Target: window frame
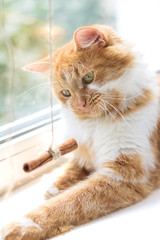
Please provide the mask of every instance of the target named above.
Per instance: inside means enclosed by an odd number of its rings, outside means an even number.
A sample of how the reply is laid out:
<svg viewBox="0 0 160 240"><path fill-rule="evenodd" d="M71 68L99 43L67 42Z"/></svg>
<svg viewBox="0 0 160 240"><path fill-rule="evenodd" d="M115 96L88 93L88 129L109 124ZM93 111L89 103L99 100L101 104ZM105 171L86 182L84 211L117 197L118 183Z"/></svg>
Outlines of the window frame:
<svg viewBox="0 0 160 240"><path fill-rule="evenodd" d="M1 178L0 185L0 195L4 194L12 184L12 189L16 188L38 177L44 173L47 172L55 167L55 164L49 163L45 166L37 169L30 173L25 173L22 168L24 162L29 161L33 159L39 154L44 151L48 148L51 142L51 110L49 108L26 117L9 124L7 124L0 128L0 132L1 136L0 141L0 174ZM61 127L61 122L60 105L55 105L53 112L54 134L61 138L63 134L59 134L59 131L63 131ZM56 136L56 143L58 139ZM62 163L60 161L58 164Z"/></svg>

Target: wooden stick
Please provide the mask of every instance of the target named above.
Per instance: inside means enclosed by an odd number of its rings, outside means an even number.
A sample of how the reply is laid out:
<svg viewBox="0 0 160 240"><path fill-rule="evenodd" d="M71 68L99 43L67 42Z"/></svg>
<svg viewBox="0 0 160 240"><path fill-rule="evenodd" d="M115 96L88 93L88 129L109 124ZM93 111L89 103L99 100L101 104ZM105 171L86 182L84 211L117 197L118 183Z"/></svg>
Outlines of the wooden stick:
<svg viewBox="0 0 160 240"><path fill-rule="evenodd" d="M71 139L67 141L60 145L56 148L54 149L57 151L53 151L55 150L50 148L50 149L42 154L38 157L37 158L23 164L23 170L26 172L30 172L39 167L40 167L45 164L53 160L57 159L57 158L66 154L74 150L78 147L78 145L75 139ZM58 151L58 155L57 153Z"/></svg>

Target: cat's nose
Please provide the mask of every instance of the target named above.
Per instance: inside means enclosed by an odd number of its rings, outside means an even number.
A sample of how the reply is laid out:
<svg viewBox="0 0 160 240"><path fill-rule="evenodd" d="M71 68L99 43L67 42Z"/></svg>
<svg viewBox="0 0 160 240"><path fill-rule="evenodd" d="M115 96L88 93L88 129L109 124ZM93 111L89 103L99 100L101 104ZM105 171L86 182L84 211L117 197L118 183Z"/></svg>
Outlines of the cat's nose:
<svg viewBox="0 0 160 240"><path fill-rule="evenodd" d="M85 100L81 100L77 105L77 108L81 110L85 110L86 102Z"/></svg>

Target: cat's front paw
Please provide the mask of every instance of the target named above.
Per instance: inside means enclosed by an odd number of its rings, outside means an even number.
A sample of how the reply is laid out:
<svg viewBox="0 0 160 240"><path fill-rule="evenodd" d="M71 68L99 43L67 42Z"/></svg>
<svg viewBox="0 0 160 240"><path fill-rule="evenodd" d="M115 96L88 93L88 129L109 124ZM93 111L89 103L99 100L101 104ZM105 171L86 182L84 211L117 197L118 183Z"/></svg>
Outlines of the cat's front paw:
<svg viewBox="0 0 160 240"><path fill-rule="evenodd" d="M58 188L55 184L54 182L48 189L45 194L45 199L49 199L57 195L62 191L58 189Z"/></svg>
<svg viewBox="0 0 160 240"><path fill-rule="evenodd" d="M43 232L40 226L34 222L30 219L26 218L23 218L19 220L19 221L8 224L7 226L2 229L0 236L0 240L36 240L40 240L44 239L43 234Z"/></svg>

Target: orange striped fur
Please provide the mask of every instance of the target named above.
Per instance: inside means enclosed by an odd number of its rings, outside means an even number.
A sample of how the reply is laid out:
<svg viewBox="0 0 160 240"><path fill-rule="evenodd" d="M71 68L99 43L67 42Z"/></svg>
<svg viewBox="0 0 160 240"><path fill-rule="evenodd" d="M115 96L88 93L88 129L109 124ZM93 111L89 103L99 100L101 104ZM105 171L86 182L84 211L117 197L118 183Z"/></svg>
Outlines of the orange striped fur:
<svg viewBox="0 0 160 240"><path fill-rule="evenodd" d="M74 152L72 161L68 162L65 172L61 175L58 178L47 192L46 198L53 197L44 204L35 210L26 215L23 221L16 221L5 227L1 240L40 240L49 238L65 232L78 225L83 224L102 216L107 215L116 210L123 208L140 201L149 195L152 191L160 186L160 122L159 113L158 86L131 47L118 37L114 31L109 27L101 25L93 25L80 28L75 32L74 39L69 43L55 52L53 58L54 63L53 70L53 87L56 97L61 101L64 117L68 126L67 137L75 137L80 147ZM38 72L48 75L49 71L49 58L45 58L40 60L25 67L26 70Z"/></svg>

